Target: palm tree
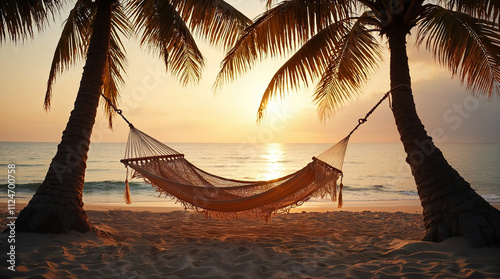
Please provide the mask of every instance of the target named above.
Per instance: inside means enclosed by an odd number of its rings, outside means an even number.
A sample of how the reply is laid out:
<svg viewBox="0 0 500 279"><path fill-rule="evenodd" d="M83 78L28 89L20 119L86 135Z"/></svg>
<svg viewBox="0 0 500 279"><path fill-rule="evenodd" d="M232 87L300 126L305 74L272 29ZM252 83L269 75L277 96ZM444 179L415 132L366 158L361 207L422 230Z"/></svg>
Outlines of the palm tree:
<svg viewBox="0 0 500 279"><path fill-rule="evenodd" d="M272 97L285 96L287 90L317 82L314 98L321 119L328 119L335 110L357 95L379 64L383 46L387 40L390 53L390 77L393 114L416 185L423 209L423 217L427 233L423 240L440 241L455 236L465 236L473 247L478 247L500 242L500 212L472 190L470 186L448 163L427 133L417 114L413 97L407 53L406 39L411 30L417 34L417 45L429 50L437 61L447 68L475 94L482 94L489 98L499 94L500 68L500 34L498 25L500 12L500 1L476 1L454 0L447 1L399 0L297 0L279 1L267 0L267 8L239 38L222 62L215 88L235 79L248 70L259 60L269 57L289 55L287 60L272 78L263 95L258 112L258 119L262 118L267 104Z"/></svg>
<svg viewBox="0 0 500 279"><path fill-rule="evenodd" d="M110 126L114 115L111 107L117 105L118 89L124 80L122 76L126 65L126 57L120 38L135 34L139 35L141 44L148 47L164 61L171 73L179 79L182 84L197 82L200 78L204 64L204 60L191 33L195 33L213 45L229 48L239 34L251 21L223 0L198 1L194 0L130 0L124 5L116 0L77 0L65 23L61 36L56 48L50 71L45 101L46 110L50 107L52 86L57 74L81 59L86 58L84 69L75 103L60 143L44 180L28 204L20 213L16 222L16 230L20 232L62 233L72 230L81 232L92 231L100 232L89 221L83 208L82 195L87 156L92 130L94 124L101 93L110 101L104 107L109 116ZM43 29L53 14L58 11L64 1L46 0L42 1L3 1L0 10L0 43L6 40L21 41L33 35L33 29Z"/></svg>

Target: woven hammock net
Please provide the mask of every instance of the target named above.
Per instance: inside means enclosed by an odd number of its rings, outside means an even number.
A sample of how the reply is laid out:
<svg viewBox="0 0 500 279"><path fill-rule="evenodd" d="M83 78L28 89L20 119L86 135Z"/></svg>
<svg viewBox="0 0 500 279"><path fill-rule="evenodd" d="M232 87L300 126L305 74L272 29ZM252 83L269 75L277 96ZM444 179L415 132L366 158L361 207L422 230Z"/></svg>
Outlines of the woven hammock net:
<svg viewBox="0 0 500 279"><path fill-rule="evenodd" d="M120 161L133 170L129 178L142 178L145 182L149 183L159 192L179 202L187 209L193 209L204 214L208 217L219 219L238 219L243 218L269 220L276 213L286 213L292 208L301 205L311 198L329 198L333 201L337 201L340 208L342 204L342 184L337 182L342 175L342 167L349 136L316 157L307 165L296 172L283 177L267 181L246 181L223 178L201 170L186 160L182 154L135 128L131 126L126 149L125 158ZM129 204L130 199L127 173L126 190L126 199Z"/></svg>

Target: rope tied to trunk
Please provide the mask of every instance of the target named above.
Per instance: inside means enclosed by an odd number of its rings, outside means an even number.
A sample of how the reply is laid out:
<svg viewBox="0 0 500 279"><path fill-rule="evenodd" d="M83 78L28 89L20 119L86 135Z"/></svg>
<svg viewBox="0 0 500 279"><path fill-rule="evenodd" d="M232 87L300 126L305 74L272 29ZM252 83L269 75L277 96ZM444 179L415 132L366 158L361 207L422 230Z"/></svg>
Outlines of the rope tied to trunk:
<svg viewBox="0 0 500 279"><path fill-rule="evenodd" d="M364 124L369 119L367 119L377 108L386 98L389 98L389 105L392 110L392 104L390 99L390 95L394 90L399 88L401 87L405 87L409 89L411 89L411 87L405 84L401 84L392 88L387 92L383 95L383 96L372 108L365 116L366 117L358 119L358 123L348 135L349 138L354 132L354 131L358 129L360 125Z"/></svg>
<svg viewBox="0 0 500 279"><path fill-rule="evenodd" d="M107 98L101 91L101 95L114 111L123 118L124 121L128 124L130 128L134 128L133 124L130 122L128 120L122 113L123 113L123 111L115 106L109 98Z"/></svg>

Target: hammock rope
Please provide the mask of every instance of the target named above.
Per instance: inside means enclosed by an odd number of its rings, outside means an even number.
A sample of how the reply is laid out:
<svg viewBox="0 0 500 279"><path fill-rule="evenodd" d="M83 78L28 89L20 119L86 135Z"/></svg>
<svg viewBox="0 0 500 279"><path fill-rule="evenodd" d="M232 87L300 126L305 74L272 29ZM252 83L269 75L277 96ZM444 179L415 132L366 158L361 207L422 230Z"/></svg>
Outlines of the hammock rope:
<svg viewBox="0 0 500 279"><path fill-rule="evenodd" d="M123 113L121 109L117 108L109 98L107 97L101 92L100 94L115 112L120 115L125 122L132 128L133 126L131 122L126 118L125 117L122 113Z"/></svg>
<svg viewBox="0 0 500 279"><path fill-rule="evenodd" d="M115 106L107 97L101 94L114 110L123 118L130 128L124 159L120 160L127 169L126 186L124 196L127 203L131 203L128 180L134 178L141 178L154 187L156 191L179 202L187 209L193 209L204 214L208 217L220 219L237 219L244 218L269 220L274 215L280 213L287 213L291 208L302 205L306 201L312 198L328 198L338 202L338 207L342 207L342 193L343 163L350 136L358 129L384 100L389 97L391 92L397 88L408 85L400 85L389 90L363 118L359 119L358 123L346 137L319 155L312 158L311 162L296 172L283 177L267 181L249 181L230 179L211 174L200 169L185 159L183 154L137 129L123 116L122 111ZM130 167L133 171L129 172Z"/></svg>

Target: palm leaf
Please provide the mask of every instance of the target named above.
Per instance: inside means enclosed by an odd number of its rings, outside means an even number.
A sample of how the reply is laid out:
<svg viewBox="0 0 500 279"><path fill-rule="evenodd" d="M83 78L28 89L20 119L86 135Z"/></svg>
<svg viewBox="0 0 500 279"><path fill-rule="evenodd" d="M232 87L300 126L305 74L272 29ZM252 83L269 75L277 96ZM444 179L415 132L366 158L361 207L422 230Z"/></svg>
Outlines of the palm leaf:
<svg viewBox="0 0 500 279"><path fill-rule="evenodd" d="M381 48L379 43L375 37L370 34L364 23L367 19L361 18L354 23L341 44L341 45L331 57L327 68L323 73L314 93L314 101L317 106L319 118L323 121L332 116L335 111L358 94L362 87L378 68L378 65L381 60Z"/></svg>
<svg viewBox="0 0 500 279"><path fill-rule="evenodd" d="M64 25L61 36L56 47L50 70L45 97L44 106L45 109L49 109L51 100L52 86L55 81L57 74L61 74L65 70L84 57L88 44L91 22L91 16L95 8L95 4L81 0L76 2L75 6L71 11Z"/></svg>
<svg viewBox="0 0 500 279"><path fill-rule="evenodd" d="M443 1L448 9L457 11L465 13L469 15L494 22L499 25L500 21L500 0L476 1L478 0L452 0L448 1Z"/></svg>
<svg viewBox="0 0 500 279"><path fill-rule="evenodd" d="M195 0L172 0L173 5L193 32L200 37L205 39L211 44L217 46L221 46L226 49L232 46L242 31L252 23L246 16L224 1L220 0L207 0L203 1Z"/></svg>
<svg viewBox="0 0 500 279"><path fill-rule="evenodd" d="M490 99L494 92L499 93L500 69L500 34L497 28L493 26L491 21L482 20L461 12L454 11L438 6L429 4L425 7L427 9L422 18L419 26L417 42L418 45L425 43L426 49L430 50L435 58L443 65L450 69L453 76L458 76L461 82L466 84L468 90L476 94L480 92L485 93Z"/></svg>
<svg viewBox="0 0 500 279"><path fill-rule="evenodd" d="M351 5L347 5L353 1L345 0L317 1L298 0L282 1L258 17L252 25L245 30L233 47L227 54L221 64L221 70L218 75L215 84L215 88L221 87L224 83L233 80L238 76L252 68L256 61L263 58L268 55L273 56L287 55L305 43L320 30L341 19L348 17Z"/></svg>
<svg viewBox="0 0 500 279"><path fill-rule="evenodd" d="M23 40L28 37L32 37L34 33L34 29L40 31L47 25L49 18L57 12L65 1L63 0L45 0L41 1L27 0L5 0L0 2L0 44L9 39L15 42Z"/></svg>
<svg viewBox="0 0 500 279"><path fill-rule="evenodd" d="M111 21L111 28L110 49L104 75L103 95L107 98L108 102L104 100L104 111L108 117L109 127L112 128L112 122L116 114L115 110L112 108L118 106L117 101L119 97L119 89L124 82L122 73L125 73L125 68L127 64L127 61L123 45L120 38L120 34L128 38L130 31L130 25L121 5L118 4L113 6L113 9Z"/></svg>
<svg viewBox="0 0 500 279"><path fill-rule="evenodd" d="M136 33L141 35L141 45L145 45L152 51L158 54L163 59L170 70L173 76L178 78L183 85L193 82L198 82L201 78L201 72L204 66L204 59L196 44L189 29L176 9L169 1L151 0L134 0L129 3L128 8L132 16L133 27Z"/></svg>
<svg viewBox="0 0 500 279"><path fill-rule="evenodd" d="M331 55L336 49L340 47L342 41L348 30L346 22L337 22L320 31L308 41L291 57L287 61L275 74L271 80L264 93L258 111L258 120L262 119L266 108L269 101L278 94L282 97L288 89L295 90L299 88L301 84L308 86L311 81L319 78L326 69Z"/></svg>

